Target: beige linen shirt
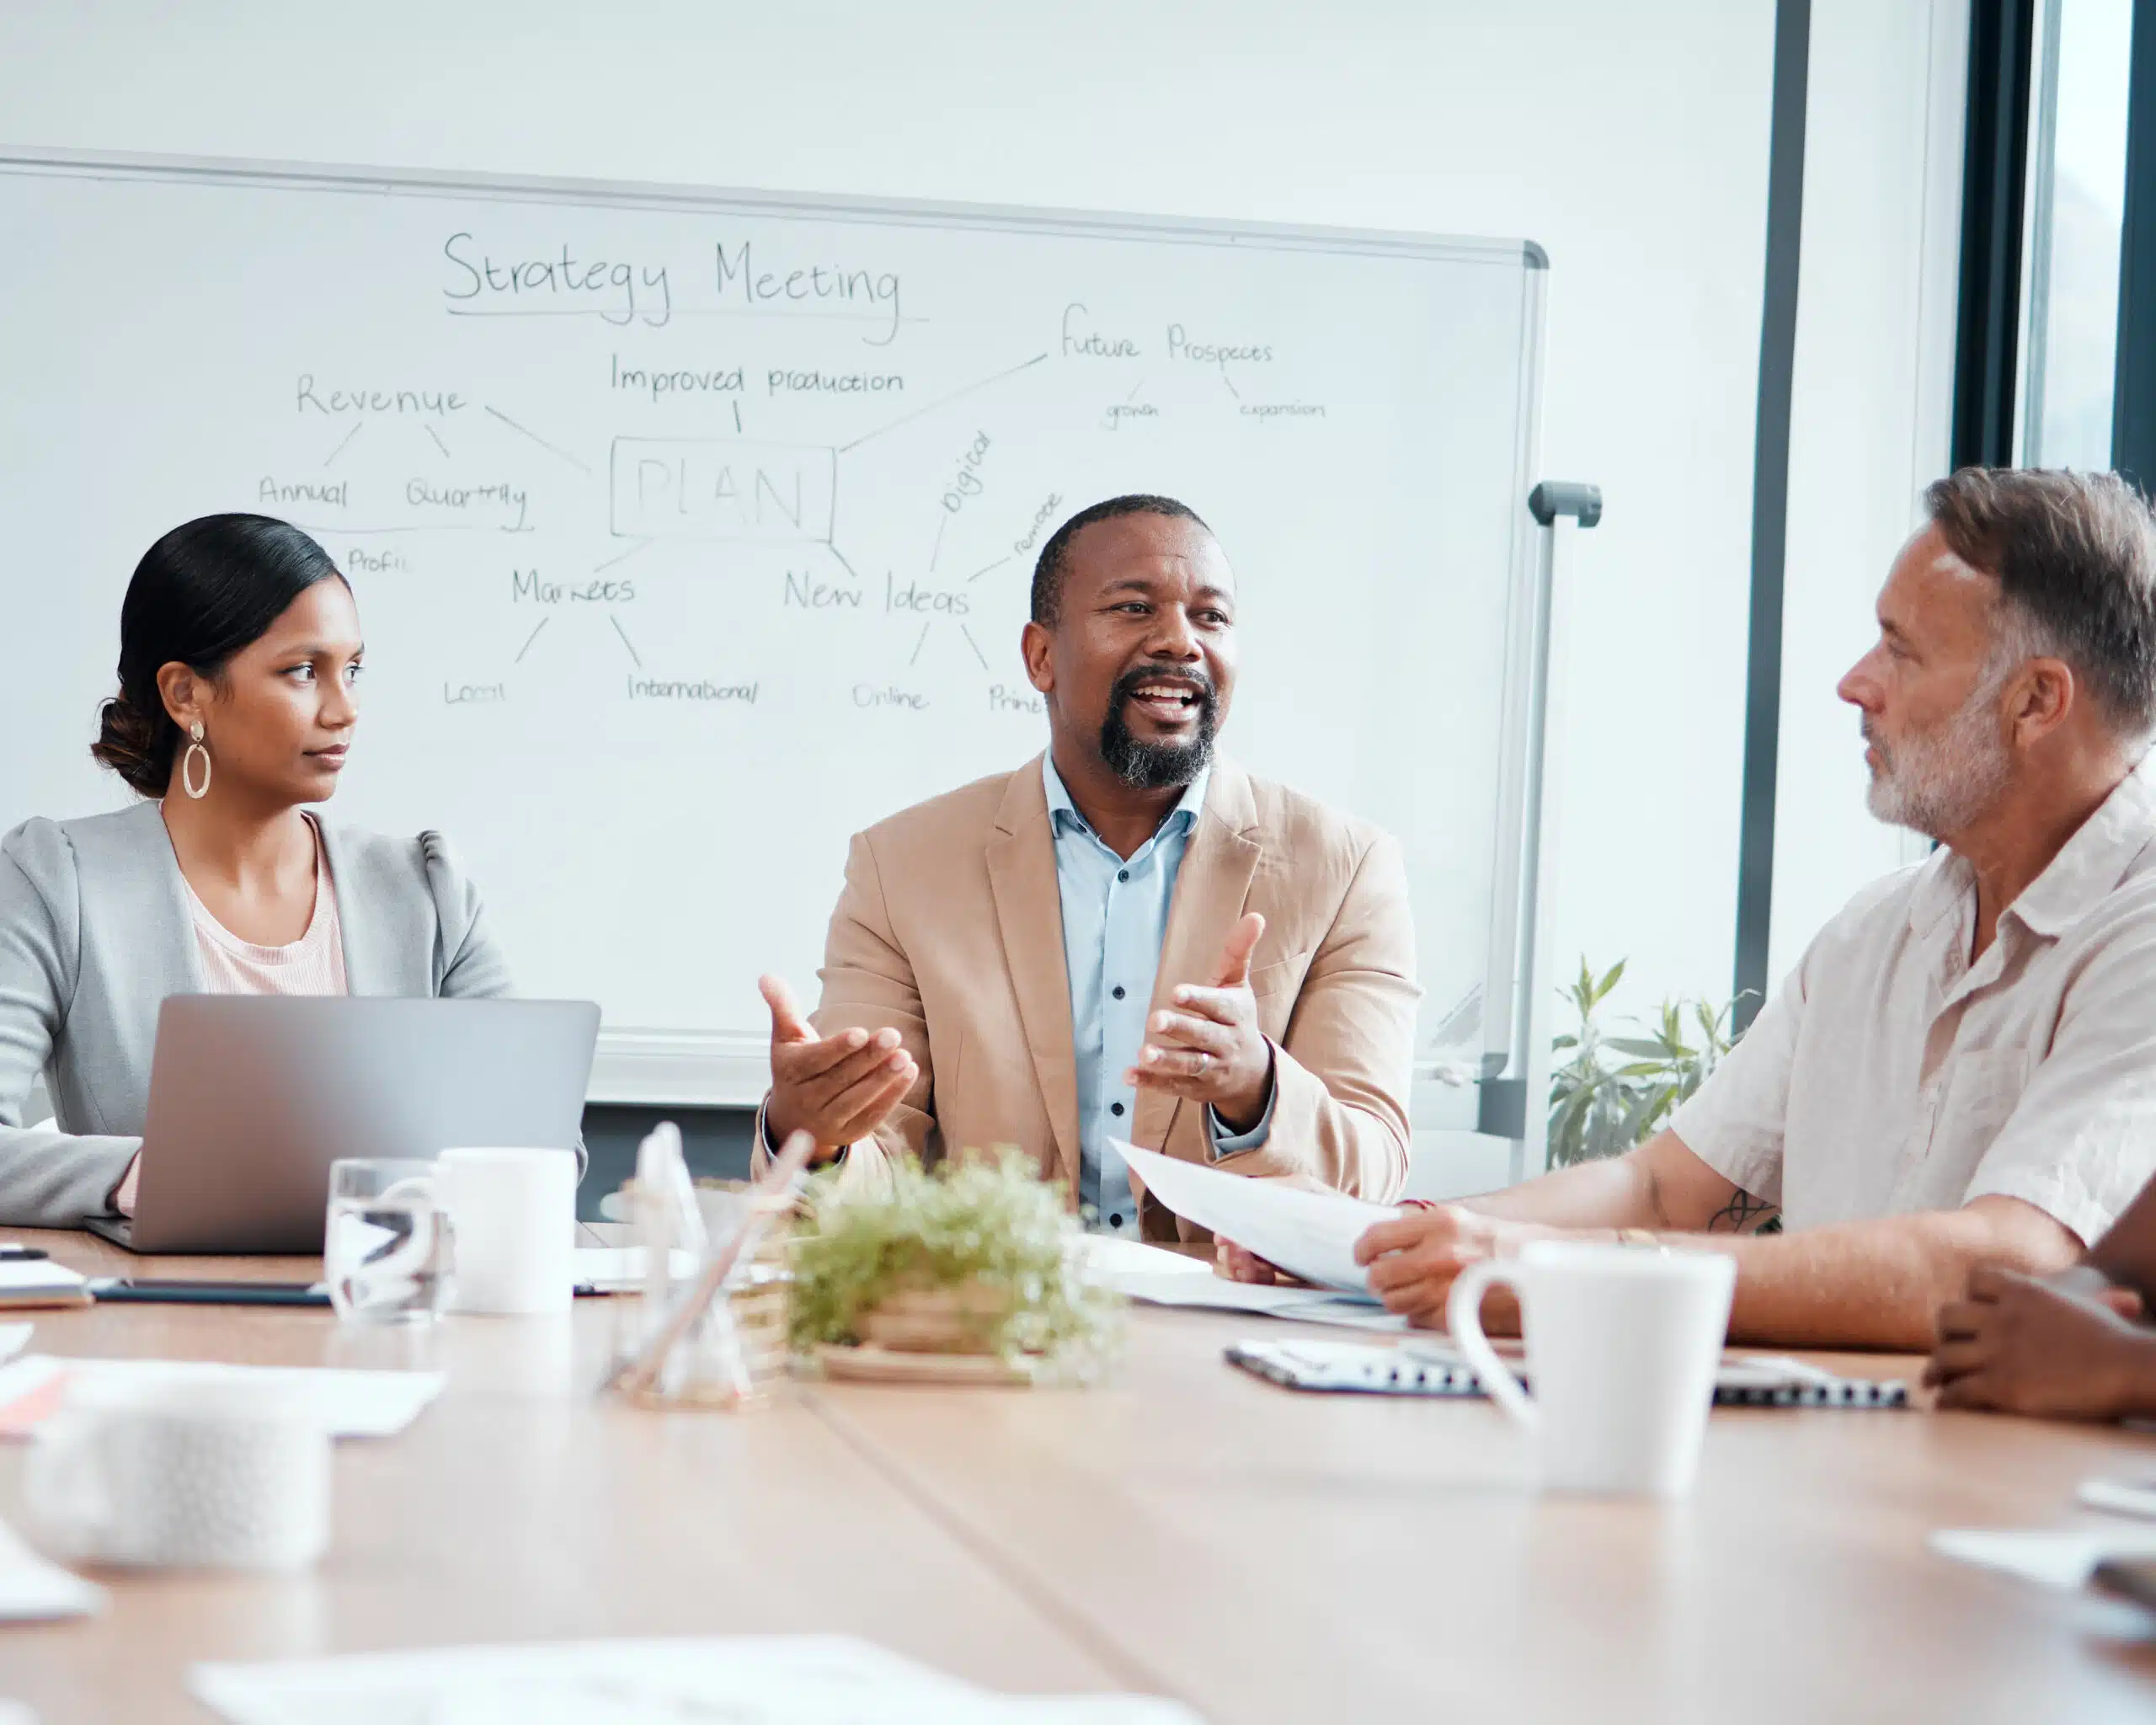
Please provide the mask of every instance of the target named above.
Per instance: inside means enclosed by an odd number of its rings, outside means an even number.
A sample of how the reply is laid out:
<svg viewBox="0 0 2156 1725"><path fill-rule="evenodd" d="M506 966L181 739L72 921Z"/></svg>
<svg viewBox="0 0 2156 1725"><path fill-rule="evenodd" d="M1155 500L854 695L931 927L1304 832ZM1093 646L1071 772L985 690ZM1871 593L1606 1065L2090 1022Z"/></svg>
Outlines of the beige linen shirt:
<svg viewBox="0 0 2156 1725"><path fill-rule="evenodd" d="M1824 928L1740 1044L1671 1124L1686 1146L1751 1194L1780 1204L1789 1228L1956 1207L1984 1194L2009 1195L2038 1207L2092 1244L2156 1171L2156 766L2145 765L2123 782L1999 917L1995 941L1972 966L1977 898L1971 866L1948 850L1865 889Z"/></svg>

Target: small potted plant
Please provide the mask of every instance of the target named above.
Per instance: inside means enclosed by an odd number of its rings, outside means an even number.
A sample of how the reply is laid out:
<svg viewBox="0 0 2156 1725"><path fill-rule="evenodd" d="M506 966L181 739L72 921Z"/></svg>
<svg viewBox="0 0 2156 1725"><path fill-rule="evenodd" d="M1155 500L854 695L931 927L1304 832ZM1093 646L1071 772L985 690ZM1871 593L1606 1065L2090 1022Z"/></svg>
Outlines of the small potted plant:
<svg viewBox="0 0 2156 1725"><path fill-rule="evenodd" d="M894 1167L889 1183L847 1188L833 1175L813 1185L790 1246L793 1275L790 1332L793 1348L832 1376L1001 1382L1091 1381L1110 1360L1122 1336L1122 1300L1084 1279L1075 1245L1080 1236L1059 1188L1039 1180L1025 1157L1008 1152L944 1163L931 1173L910 1161Z"/></svg>

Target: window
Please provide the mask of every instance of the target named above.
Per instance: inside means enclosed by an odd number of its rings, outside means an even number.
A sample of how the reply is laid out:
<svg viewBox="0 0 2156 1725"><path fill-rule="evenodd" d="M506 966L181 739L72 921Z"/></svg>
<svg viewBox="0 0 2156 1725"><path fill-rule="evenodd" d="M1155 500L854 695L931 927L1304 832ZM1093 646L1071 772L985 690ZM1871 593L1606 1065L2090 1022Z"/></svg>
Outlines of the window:
<svg viewBox="0 0 2156 1725"><path fill-rule="evenodd" d="M2022 465L2104 470L2112 466L2112 423L2121 232L2125 200L2133 0L2044 0L2040 15L2031 126L2024 374L2019 430Z"/></svg>

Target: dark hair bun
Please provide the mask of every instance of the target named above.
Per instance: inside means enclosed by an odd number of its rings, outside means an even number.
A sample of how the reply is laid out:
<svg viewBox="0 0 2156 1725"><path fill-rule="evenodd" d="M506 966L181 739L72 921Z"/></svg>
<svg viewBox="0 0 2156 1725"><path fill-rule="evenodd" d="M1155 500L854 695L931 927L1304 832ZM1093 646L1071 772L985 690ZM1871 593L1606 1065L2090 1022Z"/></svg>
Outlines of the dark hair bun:
<svg viewBox="0 0 2156 1725"><path fill-rule="evenodd" d="M95 760L118 773L131 788L147 798L163 798L169 786L179 729L162 708L152 715L136 709L124 692L101 704L99 736L90 750Z"/></svg>
<svg viewBox="0 0 2156 1725"><path fill-rule="evenodd" d="M163 666L177 663L214 681L235 654L260 637L296 597L314 582L339 574L323 548L298 528L275 519L253 515L229 514L200 518L166 533L144 556L131 578L121 609L118 694L102 707L99 737L90 750L95 758L146 798L162 798L169 788L182 737L164 705L157 680Z"/></svg>

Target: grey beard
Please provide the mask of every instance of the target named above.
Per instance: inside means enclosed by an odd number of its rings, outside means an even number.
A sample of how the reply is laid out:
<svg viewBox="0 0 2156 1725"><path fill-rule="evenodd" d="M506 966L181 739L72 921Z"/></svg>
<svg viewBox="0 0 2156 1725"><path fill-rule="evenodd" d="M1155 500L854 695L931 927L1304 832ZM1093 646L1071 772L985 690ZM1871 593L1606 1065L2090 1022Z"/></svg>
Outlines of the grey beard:
<svg viewBox="0 0 2156 1725"><path fill-rule="evenodd" d="M1877 819L1913 830L1936 841L1964 829L1998 798L2012 775L2011 760L1998 733L1999 719L1994 706L2004 677L1988 677L1960 710L1930 733L1905 738L1891 755L1877 739L1870 739L1883 757L1867 793L1867 806Z"/></svg>
<svg viewBox="0 0 2156 1725"><path fill-rule="evenodd" d="M1122 782L1134 789L1161 789L1189 785L1207 768L1212 759L1216 726L1211 703L1208 701L1200 714L1198 736L1190 744L1145 744L1136 739L1123 720L1122 699L1114 698L1101 733L1100 750L1103 761Z"/></svg>

